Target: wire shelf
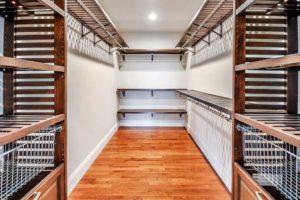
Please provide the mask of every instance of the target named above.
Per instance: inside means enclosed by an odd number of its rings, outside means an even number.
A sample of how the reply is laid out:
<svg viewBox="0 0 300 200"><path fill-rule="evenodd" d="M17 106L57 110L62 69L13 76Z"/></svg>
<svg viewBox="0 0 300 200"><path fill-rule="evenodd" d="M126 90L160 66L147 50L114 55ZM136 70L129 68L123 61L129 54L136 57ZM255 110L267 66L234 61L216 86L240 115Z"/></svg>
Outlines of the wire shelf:
<svg viewBox="0 0 300 200"><path fill-rule="evenodd" d="M54 162L55 133L61 132L61 126L49 126L49 127L36 132L30 134L14 142L5 145L0 147L0 199L3 200L7 199L23 186L43 171L50 167L54 167Z"/></svg>
<svg viewBox="0 0 300 200"><path fill-rule="evenodd" d="M254 128L244 125L238 125L237 129L242 132L243 136L243 151L244 157L245 167L250 167L257 171L258 175L255 175L259 178L258 182L262 185L266 185L273 186L284 195L287 199L296 200L300 200L300 149L279 139L262 132Z"/></svg>

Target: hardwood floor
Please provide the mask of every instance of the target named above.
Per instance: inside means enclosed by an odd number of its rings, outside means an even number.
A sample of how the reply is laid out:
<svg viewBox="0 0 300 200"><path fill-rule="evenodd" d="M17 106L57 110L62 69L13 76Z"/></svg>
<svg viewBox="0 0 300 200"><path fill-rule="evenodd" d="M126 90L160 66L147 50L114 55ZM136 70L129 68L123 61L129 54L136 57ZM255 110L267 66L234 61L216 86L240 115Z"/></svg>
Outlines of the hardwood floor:
<svg viewBox="0 0 300 200"><path fill-rule="evenodd" d="M195 145L185 129L181 128L150 128L146 129L136 128L120 128L109 143L96 160L69 197L70 200L120 199L186 199L209 200L215 199L222 200L230 199L229 194L201 153Z"/></svg>

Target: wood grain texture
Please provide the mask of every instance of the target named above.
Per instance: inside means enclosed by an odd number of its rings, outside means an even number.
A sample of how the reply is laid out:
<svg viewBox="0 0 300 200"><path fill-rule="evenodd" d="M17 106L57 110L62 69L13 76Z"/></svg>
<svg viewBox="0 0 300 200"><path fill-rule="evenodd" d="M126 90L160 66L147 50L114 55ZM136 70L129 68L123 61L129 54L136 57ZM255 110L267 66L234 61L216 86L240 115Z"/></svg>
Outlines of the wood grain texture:
<svg viewBox="0 0 300 200"><path fill-rule="evenodd" d="M189 136L186 130L182 128L120 128L112 139L93 164L69 197L68 200L101 199L198 199L207 200L218 199L222 200L231 199L227 190Z"/></svg>

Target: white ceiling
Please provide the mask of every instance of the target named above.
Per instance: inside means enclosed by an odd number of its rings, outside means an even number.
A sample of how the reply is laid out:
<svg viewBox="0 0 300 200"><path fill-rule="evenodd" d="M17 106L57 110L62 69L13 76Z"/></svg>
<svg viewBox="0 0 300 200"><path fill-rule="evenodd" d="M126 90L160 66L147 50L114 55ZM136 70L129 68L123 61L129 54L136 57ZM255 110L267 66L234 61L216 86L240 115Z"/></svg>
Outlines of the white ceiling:
<svg viewBox="0 0 300 200"><path fill-rule="evenodd" d="M187 29L190 22L200 7L203 0L98 0L116 27L120 32L183 32ZM154 21L150 21L148 18L149 13L153 12L157 14L157 19Z"/></svg>

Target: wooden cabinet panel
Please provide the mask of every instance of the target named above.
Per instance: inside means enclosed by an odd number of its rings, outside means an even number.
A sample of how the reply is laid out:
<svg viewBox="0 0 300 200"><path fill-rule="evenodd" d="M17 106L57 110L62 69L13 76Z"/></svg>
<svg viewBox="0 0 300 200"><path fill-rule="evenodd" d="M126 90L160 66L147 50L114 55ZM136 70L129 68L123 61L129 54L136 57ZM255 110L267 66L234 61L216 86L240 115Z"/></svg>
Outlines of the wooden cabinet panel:
<svg viewBox="0 0 300 200"><path fill-rule="evenodd" d="M274 198L263 188L254 180L252 178L239 164L235 163L234 164L234 189L233 200L274 200Z"/></svg>
<svg viewBox="0 0 300 200"><path fill-rule="evenodd" d="M35 187L22 198L22 200L64 200L64 166L62 163L60 166L55 169L46 177Z"/></svg>

